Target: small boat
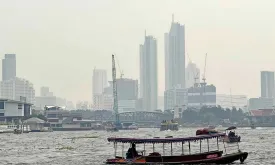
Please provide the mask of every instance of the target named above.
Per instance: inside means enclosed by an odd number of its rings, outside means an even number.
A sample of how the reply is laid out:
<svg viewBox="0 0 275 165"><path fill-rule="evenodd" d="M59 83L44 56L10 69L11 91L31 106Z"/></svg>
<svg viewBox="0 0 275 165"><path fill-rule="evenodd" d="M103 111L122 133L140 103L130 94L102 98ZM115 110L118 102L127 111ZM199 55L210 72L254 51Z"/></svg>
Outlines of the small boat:
<svg viewBox="0 0 275 165"><path fill-rule="evenodd" d="M0 133L13 133L21 131L19 132L22 133L22 129L23 129L23 133L29 133L31 131L29 126L27 125L0 125Z"/></svg>
<svg viewBox="0 0 275 165"><path fill-rule="evenodd" d="M127 128L130 130L138 130L138 128L137 124L134 123Z"/></svg>
<svg viewBox="0 0 275 165"><path fill-rule="evenodd" d="M196 131L196 136L201 135L208 135L220 133L220 132L213 129L203 128L205 129L200 129Z"/></svg>
<svg viewBox="0 0 275 165"><path fill-rule="evenodd" d="M106 126L105 128L107 132L117 132L120 130L118 128L113 125L108 125L110 126Z"/></svg>
<svg viewBox="0 0 275 165"><path fill-rule="evenodd" d="M229 143L240 142L241 138L241 137L235 134L235 130L238 128L234 126L230 126L232 127L229 127L225 130L226 136L220 139L222 141Z"/></svg>
<svg viewBox="0 0 275 165"><path fill-rule="evenodd" d="M173 120L169 121L163 120L165 121L162 121L160 129L160 131L172 130L173 131L178 131L178 123L177 122Z"/></svg>
<svg viewBox="0 0 275 165"><path fill-rule="evenodd" d="M226 135L223 133L215 133L217 134L206 135L202 135L194 137L178 138L171 137L161 138L145 138L147 139L139 138L116 138L112 137L107 139L109 142L113 142L115 151L114 158L107 159L105 163L108 164L118 164L139 165L160 164L164 165L173 164L230 164L238 160L242 163L247 159L248 153L240 150L238 145L238 151L233 153L226 153L226 147L224 144L225 150L224 148L225 154L219 148L219 138ZM199 153L191 154L190 142L197 142L200 141L200 149ZM181 143L181 154L173 154L173 143ZM210 151L209 142L212 139L216 139L217 143L217 149ZM208 152L202 152L201 144L203 140L207 141L208 148ZM163 146L163 153L161 154L155 151L155 145L159 144ZM153 152L146 155L146 145L153 145ZM118 156L117 147L118 143L122 143L122 155ZM131 146L124 157L124 144L126 143L130 144ZM135 144L144 146L144 150L137 152L135 149ZM187 154L184 150L184 144L188 144L189 151ZM171 152L165 151L165 145L169 145L171 148Z"/></svg>

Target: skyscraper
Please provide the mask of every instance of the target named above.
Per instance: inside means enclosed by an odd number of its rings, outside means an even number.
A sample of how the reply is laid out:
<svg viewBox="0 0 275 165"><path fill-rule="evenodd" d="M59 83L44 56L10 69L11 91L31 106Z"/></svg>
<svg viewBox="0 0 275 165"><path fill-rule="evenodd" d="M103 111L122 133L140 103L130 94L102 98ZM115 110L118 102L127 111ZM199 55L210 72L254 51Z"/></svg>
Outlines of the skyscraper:
<svg viewBox="0 0 275 165"><path fill-rule="evenodd" d="M194 86L194 82L195 83L200 83L200 70L196 65L195 63L189 62L189 63L186 68L185 77L186 84L185 85L186 88L189 88ZM196 82L195 81L196 79Z"/></svg>
<svg viewBox="0 0 275 165"><path fill-rule="evenodd" d="M164 37L165 41L165 90L168 90L176 87L185 88L185 29L184 25L174 22L174 18L173 17L171 26L170 31L169 33L165 33Z"/></svg>
<svg viewBox="0 0 275 165"><path fill-rule="evenodd" d="M14 54L5 54L5 58L3 59L2 60L2 79L3 81L12 79L16 77L16 55Z"/></svg>
<svg viewBox="0 0 275 165"><path fill-rule="evenodd" d="M92 91L93 89L93 94L102 94L104 90L105 87L107 87L107 72L106 70L98 69L94 69L93 72L93 84Z"/></svg>
<svg viewBox="0 0 275 165"><path fill-rule="evenodd" d="M275 85L274 78L274 72L266 71L261 71L261 97L264 98L274 98L274 94L275 90L274 85Z"/></svg>
<svg viewBox="0 0 275 165"><path fill-rule="evenodd" d="M103 103L103 96L104 88L108 87L107 86L107 72L106 70L98 69L94 69L93 72L93 77L92 79L93 83L92 87L93 93L93 104L95 108L103 107L101 106Z"/></svg>
<svg viewBox="0 0 275 165"><path fill-rule="evenodd" d="M146 36L145 34L145 40L143 45L140 45L140 93L142 100L142 104L143 110L149 111L156 110L157 108L158 90L158 86L157 79L158 81L157 62L157 43L156 39L151 36Z"/></svg>

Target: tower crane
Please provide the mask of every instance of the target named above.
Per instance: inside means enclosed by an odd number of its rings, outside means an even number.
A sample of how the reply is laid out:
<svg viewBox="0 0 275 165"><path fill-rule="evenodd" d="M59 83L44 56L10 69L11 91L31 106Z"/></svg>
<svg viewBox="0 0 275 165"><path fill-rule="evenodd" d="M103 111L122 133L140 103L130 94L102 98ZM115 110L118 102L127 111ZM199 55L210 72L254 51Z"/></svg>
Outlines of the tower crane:
<svg viewBox="0 0 275 165"><path fill-rule="evenodd" d="M202 79L203 83L201 83L204 87L206 84L206 64L207 58L207 54L206 52L205 59L204 71L203 78Z"/></svg>
<svg viewBox="0 0 275 165"><path fill-rule="evenodd" d="M113 94L114 102L113 109L115 113L115 125L117 128L121 126L120 119L119 121L118 106L117 90L116 74L115 58L113 54L112 55L112 72L113 88Z"/></svg>

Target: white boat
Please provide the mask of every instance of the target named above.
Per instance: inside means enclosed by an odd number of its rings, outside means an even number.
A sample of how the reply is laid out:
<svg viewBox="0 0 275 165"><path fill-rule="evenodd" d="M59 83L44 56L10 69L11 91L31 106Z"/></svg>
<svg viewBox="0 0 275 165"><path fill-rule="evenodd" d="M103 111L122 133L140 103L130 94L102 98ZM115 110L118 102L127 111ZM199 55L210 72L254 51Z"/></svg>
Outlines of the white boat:
<svg viewBox="0 0 275 165"><path fill-rule="evenodd" d="M30 132L30 127L27 125L22 125L24 126L18 125L0 125L0 133L14 133L14 130L22 130L23 127L23 132Z"/></svg>
<svg viewBox="0 0 275 165"><path fill-rule="evenodd" d="M138 130L138 126L134 123L127 128L133 130Z"/></svg>

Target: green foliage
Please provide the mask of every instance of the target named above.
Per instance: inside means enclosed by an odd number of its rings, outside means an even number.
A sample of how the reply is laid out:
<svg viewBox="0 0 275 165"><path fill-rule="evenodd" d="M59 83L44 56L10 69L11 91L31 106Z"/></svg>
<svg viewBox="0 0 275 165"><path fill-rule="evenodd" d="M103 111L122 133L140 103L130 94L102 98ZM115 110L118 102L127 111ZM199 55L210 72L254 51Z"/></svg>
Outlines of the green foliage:
<svg viewBox="0 0 275 165"><path fill-rule="evenodd" d="M202 107L201 109L197 109L187 108L188 109L184 111L182 117L183 122L194 123L209 123L207 124L216 123L221 123L224 119L228 119L232 122L238 122L242 120L246 115L243 113L242 109L238 109L238 110L234 107L231 109L227 109L229 108L223 109L223 108L219 106L214 106L216 107Z"/></svg>

